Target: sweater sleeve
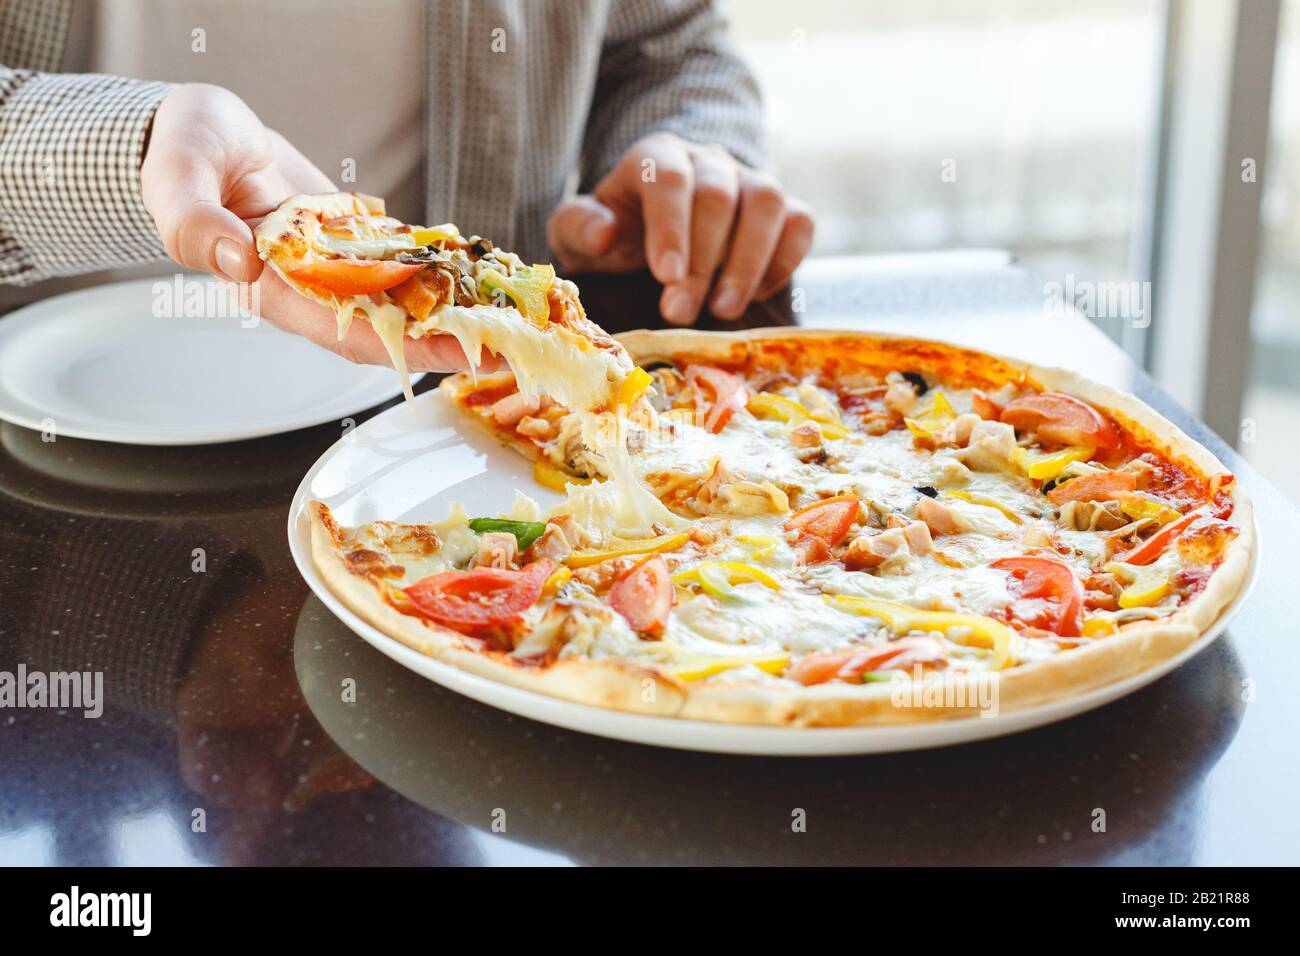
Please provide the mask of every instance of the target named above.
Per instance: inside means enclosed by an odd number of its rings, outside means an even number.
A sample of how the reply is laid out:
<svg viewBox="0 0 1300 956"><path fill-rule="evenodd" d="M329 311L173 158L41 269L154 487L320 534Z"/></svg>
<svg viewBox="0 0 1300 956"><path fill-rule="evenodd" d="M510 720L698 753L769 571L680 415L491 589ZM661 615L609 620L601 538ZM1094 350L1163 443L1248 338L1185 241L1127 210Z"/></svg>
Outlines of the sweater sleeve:
<svg viewBox="0 0 1300 956"><path fill-rule="evenodd" d="M0 284L27 285L41 280L165 258L161 239L142 201L140 170L154 113L171 88L170 84L95 74L57 74L0 66Z"/></svg>
<svg viewBox="0 0 1300 956"><path fill-rule="evenodd" d="M747 165L759 166L764 158L760 95L754 75L730 47L725 35L725 22L713 0L625 0L614 5L603 46L593 104L584 138L580 190L589 191L616 163L633 141L652 132L668 131L695 143L718 143Z"/></svg>

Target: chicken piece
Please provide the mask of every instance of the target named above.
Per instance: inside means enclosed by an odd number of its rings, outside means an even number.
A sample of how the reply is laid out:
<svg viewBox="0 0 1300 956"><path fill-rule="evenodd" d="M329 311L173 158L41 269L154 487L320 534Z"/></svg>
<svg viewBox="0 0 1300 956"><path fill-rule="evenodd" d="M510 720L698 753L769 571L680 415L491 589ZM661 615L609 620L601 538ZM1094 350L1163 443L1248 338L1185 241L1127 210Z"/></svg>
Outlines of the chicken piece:
<svg viewBox="0 0 1300 956"><path fill-rule="evenodd" d="M524 555L525 564L545 557L560 562L574 550L563 531L556 523L548 523L545 530L526 551Z"/></svg>
<svg viewBox="0 0 1300 956"><path fill-rule="evenodd" d="M971 413L964 413L959 415L945 426L941 434L941 441L946 444L951 444L965 447L970 440L973 430L983 419L978 415Z"/></svg>
<svg viewBox="0 0 1300 956"><path fill-rule="evenodd" d="M796 391L799 401L812 415L837 423L841 422L840 411L838 407L826 394L823 390L811 383L806 382L799 385Z"/></svg>
<svg viewBox="0 0 1300 956"><path fill-rule="evenodd" d="M792 443L795 447L801 449L820 448L822 441L822 433L816 422L806 421L790 430L789 436Z"/></svg>
<svg viewBox="0 0 1300 956"><path fill-rule="evenodd" d="M966 466L975 471L999 471L1007 469L1011 463L1017 447L1014 429L1009 424L981 419L970 431L966 448L961 452L954 453L960 456Z"/></svg>
<svg viewBox="0 0 1300 956"><path fill-rule="evenodd" d="M843 556L843 564L850 570L861 570L878 567L890 559L901 556L905 559L909 552L904 530L900 528L893 528L875 535L863 535L851 541Z"/></svg>
<svg viewBox="0 0 1300 956"><path fill-rule="evenodd" d="M478 553L473 562L473 567L485 567L506 570L516 570L517 540L514 534L507 532L486 532L481 537Z"/></svg>
<svg viewBox="0 0 1300 956"><path fill-rule="evenodd" d="M535 415L540 411L540 400L536 398L526 398L521 392L516 392L496 401L490 408L490 413L494 421L501 426L512 427L519 423L524 417Z"/></svg>
<svg viewBox="0 0 1300 956"><path fill-rule="evenodd" d="M710 472L700 483L693 495L692 507L701 514L723 514L737 516L752 516L771 513L782 514L790 510L788 495L769 481L756 482L739 478L716 457L712 463Z"/></svg>
<svg viewBox="0 0 1300 956"><path fill-rule="evenodd" d="M640 555L628 555L604 560L592 565L575 569L573 573L575 579L598 592L602 592L638 565L644 558Z"/></svg>
<svg viewBox="0 0 1300 956"><path fill-rule="evenodd" d="M517 432L523 436L544 441L552 437L556 430L552 422L544 418L539 418L526 415L520 419L515 427Z"/></svg>
<svg viewBox="0 0 1300 956"><path fill-rule="evenodd" d="M575 550L592 546L597 543L591 534L577 522L573 515L565 513L548 518L548 527L553 526L560 530L571 549Z"/></svg>
<svg viewBox="0 0 1300 956"><path fill-rule="evenodd" d="M804 463L821 462L826 456L821 429L816 422L807 421L790 430L789 437L796 450L795 454L797 459Z"/></svg>
<svg viewBox="0 0 1300 956"><path fill-rule="evenodd" d="M923 497L916 507L916 515L929 529L934 535L961 534L971 530L967 521L952 508L928 497Z"/></svg>
<svg viewBox="0 0 1300 956"><path fill-rule="evenodd" d="M692 523L687 532L691 541L701 547L706 548L715 543L720 536L730 531L730 522L714 519L707 519L699 522Z"/></svg>
<svg viewBox="0 0 1300 956"><path fill-rule="evenodd" d="M899 380L890 384L885 392L883 400L885 406L899 415L908 415L917 401L917 391L915 386L907 380Z"/></svg>
<svg viewBox="0 0 1300 956"><path fill-rule="evenodd" d="M933 543L929 527L922 521L913 521L906 526L903 531L910 552L917 556L923 556L929 553Z"/></svg>

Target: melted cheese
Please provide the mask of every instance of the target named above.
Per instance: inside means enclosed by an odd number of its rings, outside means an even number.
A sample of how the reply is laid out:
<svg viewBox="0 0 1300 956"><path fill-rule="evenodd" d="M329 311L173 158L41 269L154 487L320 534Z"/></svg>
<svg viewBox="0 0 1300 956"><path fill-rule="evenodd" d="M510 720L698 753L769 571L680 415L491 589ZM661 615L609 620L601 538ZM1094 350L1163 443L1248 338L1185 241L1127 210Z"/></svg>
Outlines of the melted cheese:
<svg viewBox="0 0 1300 956"><path fill-rule="evenodd" d="M417 249L412 233L389 233L375 226L369 229L361 229L362 235L354 238L335 234L322 230L317 231L312 237L312 245L316 251L328 256L366 260L392 259L397 252Z"/></svg>
<svg viewBox="0 0 1300 956"><path fill-rule="evenodd" d="M683 528L687 523L668 509L642 482L635 472L625 447L614 442L596 446L610 475L607 480L582 486L572 484L566 485L567 499L552 510L552 514L569 513L581 524L590 529L610 532L621 537L635 538L651 536L656 533L656 528Z"/></svg>
<svg viewBox="0 0 1300 956"><path fill-rule="evenodd" d="M452 501L447 518L427 525L438 535L441 545L435 555L415 555L393 551L385 546L385 537L381 528L375 525L366 525L357 529L356 536L358 544L386 554L404 568L404 576L391 582L396 586L405 587L431 575L464 566L476 555L479 547L479 536L468 527L469 517L459 501Z"/></svg>
<svg viewBox="0 0 1300 956"><path fill-rule="evenodd" d="M345 338L355 310L361 310L383 344L393 367L400 376L404 395L408 401L414 399L404 349L407 321L406 311L391 302L376 303L366 297L357 296L347 300L339 306L337 315L339 339Z"/></svg>
<svg viewBox="0 0 1300 956"><path fill-rule="evenodd" d="M589 409L612 404L617 389L633 366L622 350L596 349L588 339L560 326L552 325L543 330L527 322L515 309L490 306L463 307L446 305L421 322L412 324L409 335L419 337L430 332L447 332L457 339L472 368L480 365L484 348L505 358L514 373L520 392L530 398L548 395L559 403L574 409Z"/></svg>

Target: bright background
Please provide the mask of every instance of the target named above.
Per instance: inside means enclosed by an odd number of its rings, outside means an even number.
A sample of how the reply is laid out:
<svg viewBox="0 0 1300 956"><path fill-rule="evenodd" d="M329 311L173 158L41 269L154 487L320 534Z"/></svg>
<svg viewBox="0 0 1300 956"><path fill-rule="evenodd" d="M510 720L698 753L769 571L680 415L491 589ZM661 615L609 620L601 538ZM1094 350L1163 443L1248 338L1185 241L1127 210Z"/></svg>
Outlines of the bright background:
<svg viewBox="0 0 1300 956"><path fill-rule="evenodd" d="M1010 250L1046 280L1124 281L1141 277L1141 245L1152 199L1151 152L1158 123L1164 0L909 0L819 0L804 7L784 0L732 0L728 7L735 43L759 76L765 97L772 164L784 183L818 210L817 255L989 246ZM1260 261L1252 322L1252 366L1243 414L1255 421L1256 441L1233 442L1297 502L1300 494L1300 0L1284 0L1275 72L1269 153L1260 167L1264 191ZM1118 339L1118 322L1102 319L1097 323ZM944 181L944 168L955 169L955 181Z"/></svg>

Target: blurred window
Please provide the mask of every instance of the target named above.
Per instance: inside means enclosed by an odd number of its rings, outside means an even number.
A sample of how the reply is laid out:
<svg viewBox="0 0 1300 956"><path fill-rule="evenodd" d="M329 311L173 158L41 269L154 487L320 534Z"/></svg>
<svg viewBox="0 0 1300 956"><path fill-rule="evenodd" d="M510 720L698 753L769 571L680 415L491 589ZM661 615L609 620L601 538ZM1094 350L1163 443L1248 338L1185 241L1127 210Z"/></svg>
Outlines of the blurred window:
<svg viewBox="0 0 1300 956"><path fill-rule="evenodd" d="M1259 267L1252 315L1251 372L1246 392L1240 450L1295 501L1300 501L1300 366L1300 2L1287 0L1282 4L1270 121L1270 144L1261 175L1264 185Z"/></svg>
<svg viewBox="0 0 1300 956"><path fill-rule="evenodd" d="M912 0L905 3L820 0L805 12L783 0L732 0L729 9L735 41L760 77L767 108L770 152L775 171L793 192L811 202L819 215L815 253L822 255L987 246L1010 249L1047 278L1061 282L1068 273L1093 282L1133 279L1129 246L1146 213L1146 156L1154 131L1164 6L1156 0Z"/></svg>

